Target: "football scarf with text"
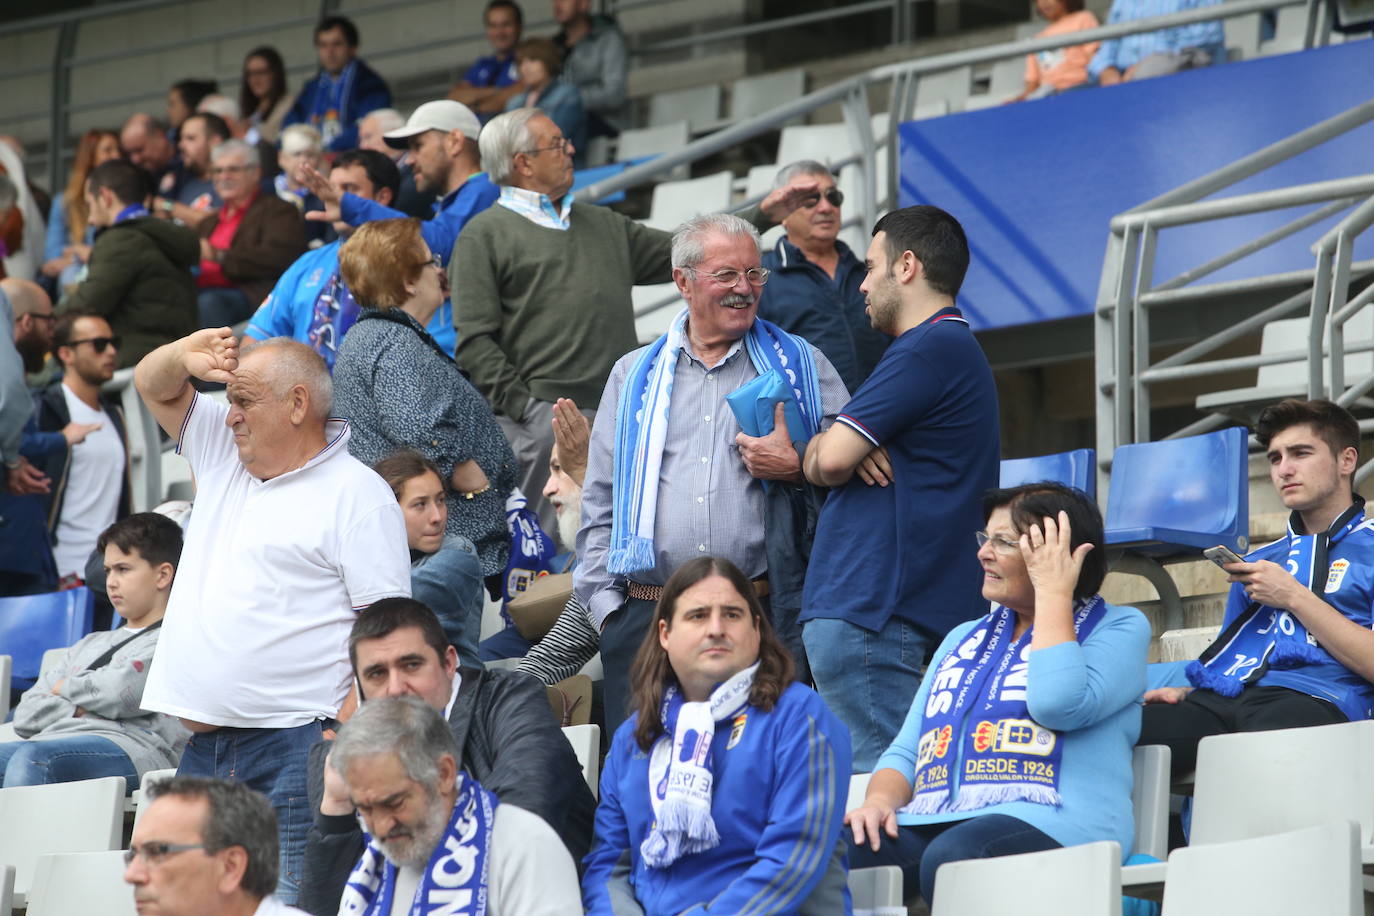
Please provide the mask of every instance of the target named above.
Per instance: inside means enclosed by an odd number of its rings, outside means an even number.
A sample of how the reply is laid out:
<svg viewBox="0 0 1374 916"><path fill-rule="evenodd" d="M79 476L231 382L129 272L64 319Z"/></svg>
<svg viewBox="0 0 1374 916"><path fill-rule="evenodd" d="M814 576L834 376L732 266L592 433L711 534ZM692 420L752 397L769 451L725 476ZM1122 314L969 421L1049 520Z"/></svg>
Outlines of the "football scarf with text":
<svg viewBox="0 0 1374 916"><path fill-rule="evenodd" d="M457 776L457 798L447 827L429 860L408 912L412 916L439 914L446 916L481 916L487 912L489 862L488 855L498 798L460 770ZM364 831L366 848L348 878L340 903L339 916L388 916L392 912L398 868L386 859L377 840Z"/></svg>
<svg viewBox="0 0 1374 916"><path fill-rule="evenodd" d="M641 844L640 851L648 867L666 868L684 855L712 849L719 844L720 838L711 814L713 779L711 747L716 723L733 717L747 705L758 666L757 662L716 687L708 701L686 702L675 684L665 691L660 711L665 731L652 748L648 772L650 797L654 813L654 821L650 832Z"/></svg>
<svg viewBox="0 0 1374 916"><path fill-rule="evenodd" d="M1187 666L1185 674L1192 685L1228 697L1238 696L1248 684L1257 682L1268 671L1334 662L1333 658L1317 643L1297 616L1282 608L1273 608L1252 600L1201 655ZM1287 553L1282 565L1297 580L1320 598L1325 592L1330 569L1329 550L1364 521L1364 499L1357 495L1353 504L1324 531L1314 534L1300 534L1301 518L1295 511L1290 518L1287 537Z"/></svg>
<svg viewBox="0 0 1374 916"><path fill-rule="evenodd" d="M1032 721L1027 708L1027 669L1033 626L1013 641L1016 612L999 605L980 621L955 650L944 657L928 677L934 678L927 699L913 782L913 800L900 810L904 813L927 814L976 810L1002 803L1021 801L1058 806L1062 748L1061 733ZM1074 624L1077 641L1081 644L1105 616L1106 604L1100 595L1074 604ZM957 795L951 792L957 776Z"/></svg>

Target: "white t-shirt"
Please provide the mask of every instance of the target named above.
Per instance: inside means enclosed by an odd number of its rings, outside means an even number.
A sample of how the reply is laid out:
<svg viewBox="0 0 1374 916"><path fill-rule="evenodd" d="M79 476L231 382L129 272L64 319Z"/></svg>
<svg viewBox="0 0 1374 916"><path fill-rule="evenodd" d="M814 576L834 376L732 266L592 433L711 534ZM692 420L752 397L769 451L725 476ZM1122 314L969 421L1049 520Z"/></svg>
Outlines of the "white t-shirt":
<svg viewBox="0 0 1374 916"><path fill-rule="evenodd" d="M60 577L73 573L84 578L86 565L100 535L115 519L125 472L126 455L123 442L108 414L102 409L92 409L64 384L61 388L72 422L85 424L100 423L100 428L88 434L83 441L72 447L60 517L57 524L54 557Z"/></svg>
<svg viewBox="0 0 1374 916"><path fill-rule="evenodd" d="M410 595L410 563L403 514L387 483L347 452L347 421L329 421L326 447L303 467L267 481L256 479L243 467L226 421L227 407L197 394L182 425L179 450L189 461L198 483L196 503L143 700L144 708L214 725L255 728L285 728L336 715L347 695L351 677L345 644L357 610L385 597Z"/></svg>
<svg viewBox="0 0 1374 916"><path fill-rule="evenodd" d="M263 897L253 916L299 916L309 916L305 911L286 905L274 896Z"/></svg>
<svg viewBox="0 0 1374 916"><path fill-rule="evenodd" d="M492 831L488 877L488 916L583 916L576 866L563 843L551 827L540 817L516 806L502 803L497 806ZM420 869L399 868L390 916L408 916L422 876Z"/></svg>

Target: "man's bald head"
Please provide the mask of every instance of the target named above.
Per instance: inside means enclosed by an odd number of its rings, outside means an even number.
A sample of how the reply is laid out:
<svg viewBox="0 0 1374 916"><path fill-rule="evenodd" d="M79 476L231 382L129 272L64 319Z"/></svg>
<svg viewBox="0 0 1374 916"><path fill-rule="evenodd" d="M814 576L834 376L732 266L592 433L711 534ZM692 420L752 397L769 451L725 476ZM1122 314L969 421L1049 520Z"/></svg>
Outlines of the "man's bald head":
<svg viewBox="0 0 1374 916"><path fill-rule="evenodd" d="M320 355L304 344L285 338L272 338L244 348L227 389L230 408L225 421L233 431L240 461L249 473L263 481L302 467L325 446L324 433L332 396L332 382L327 368Z"/></svg>
<svg viewBox="0 0 1374 916"><path fill-rule="evenodd" d="M130 161L137 165L155 172L165 167L171 159L175 151L166 134L166 126L147 113L135 113L128 118L121 129L120 144Z"/></svg>
<svg viewBox="0 0 1374 916"><path fill-rule="evenodd" d="M47 293L37 283L21 278L11 277L0 281L0 288L10 300L16 322L21 316L32 314L48 316L52 315L52 303Z"/></svg>
<svg viewBox="0 0 1374 916"><path fill-rule="evenodd" d="M13 330L14 344L23 361L25 372L32 374L41 370L52 342L54 321L53 308L47 293L37 284L25 279L11 277L0 281L0 290L10 302L13 314Z"/></svg>
<svg viewBox="0 0 1374 916"><path fill-rule="evenodd" d="M277 337L250 344L241 351L240 366L255 353L261 353L262 370L277 395L284 396L296 385L304 386L308 393L312 415L322 422L328 418L332 405L332 378L322 357L309 346L291 338Z"/></svg>

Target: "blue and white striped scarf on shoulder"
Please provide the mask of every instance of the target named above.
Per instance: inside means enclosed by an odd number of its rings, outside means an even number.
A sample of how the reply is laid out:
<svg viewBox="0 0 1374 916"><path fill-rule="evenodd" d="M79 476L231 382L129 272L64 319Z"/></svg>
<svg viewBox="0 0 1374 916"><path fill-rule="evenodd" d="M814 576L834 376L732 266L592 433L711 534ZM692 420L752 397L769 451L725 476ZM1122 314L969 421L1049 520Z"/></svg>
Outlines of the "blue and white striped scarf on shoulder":
<svg viewBox="0 0 1374 916"><path fill-rule="evenodd" d="M661 463L666 440L673 379L679 353L685 343L688 312L685 308L674 319L668 331L645 350L631 368L621 392L616 415L615 449L613 455L613 510L608 572L623 575L657 566L653 541ZM743 340L751 362L760 375L776 368L789 384L810 434L817 432L823 412L815 362L807 341L757 317Z"/></svg>

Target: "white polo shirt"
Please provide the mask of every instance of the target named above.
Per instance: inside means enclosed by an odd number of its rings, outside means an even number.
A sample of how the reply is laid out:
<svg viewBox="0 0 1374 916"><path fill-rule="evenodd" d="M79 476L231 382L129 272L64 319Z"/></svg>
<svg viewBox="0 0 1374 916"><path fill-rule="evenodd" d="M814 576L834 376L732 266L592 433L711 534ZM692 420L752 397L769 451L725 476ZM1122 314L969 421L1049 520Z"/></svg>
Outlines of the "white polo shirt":
<svg viewBox="0 0 1374 916"><path fill-rule="evenodd" d="M182 425L179 449L192 466L197 482L197 497L159 642L143 695L143 708L214 725L255 728L285 728L336 715L346 698L352 678L345 644L357 610L385 597L410 595L410 560L402 511L386 482L347 452L348 422L329 420L326 447L303 467L264 482L252 476L240 462L231 430L226 426L227 407L197 393Z"/></svg>

